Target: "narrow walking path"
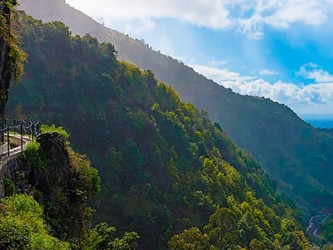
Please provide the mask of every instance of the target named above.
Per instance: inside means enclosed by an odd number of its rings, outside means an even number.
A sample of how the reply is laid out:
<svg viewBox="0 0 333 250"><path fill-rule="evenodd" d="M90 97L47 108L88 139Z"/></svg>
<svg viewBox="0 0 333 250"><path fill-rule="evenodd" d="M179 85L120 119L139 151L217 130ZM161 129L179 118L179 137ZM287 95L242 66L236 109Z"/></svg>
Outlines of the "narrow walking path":
<svg viewBox="0 0 333 250"><path fill-rule="evenodd" d="M0 126L1 128L0 133L2 133L3 139L7 139L7 142L0 146L0 163L10 156L15 155L25 150L27 144L34 138L36 138L39 133L40 125L39 121L26 120L18 119L13 119L5 118L3 122L0 122Z"/></svg>
<svg viewBox="0 0 333 250"><path fill-rule="evenodd" d="M27 145L31 140L32 139L28 136L22 136L15 134L9 134L10 144L15 145L15 147L10 148L8 153L8 142L0 146L0 162L5 160L9 157L20 153L25 150L25 149ZM0 164L0 171L2 167L2 164Z"/></svg>

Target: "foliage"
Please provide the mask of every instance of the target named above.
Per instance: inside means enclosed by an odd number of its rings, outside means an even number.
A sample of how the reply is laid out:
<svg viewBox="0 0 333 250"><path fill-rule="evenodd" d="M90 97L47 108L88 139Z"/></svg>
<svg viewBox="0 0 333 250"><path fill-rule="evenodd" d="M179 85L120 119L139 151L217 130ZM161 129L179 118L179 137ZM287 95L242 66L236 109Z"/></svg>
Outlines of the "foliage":
<svg viewBox="0 0 333 250"><path fill-rule="evenodd" d="M61 126L57 127L53 124L49 126L44 124L43 124L40 129L42 134L49 133L57 132L58 133L62 136L64 140L68 140L69 139L69 135L66 130L62 127Z"/></svg>
<svg viewBox="0 0 333 250"><path fill-rule="evenodd" d="M168 243L169 247L170 250L194 250L192 249L201 250L206 250L211 249L210 246L209 242L210 240L207 234L202 234L198 228L194 227L189 229L184 230L181 234L173 236L169 241Z"/></svg>
<svg viewBox="0 0 333 250"><path fill-rule="evenodd" d="M231 138L242 148L250 152L261 165L266 172L279 183L278 188L292 196L293 200L302 206L303 212L314 213L312 210L333 206L333 177L331 167L333 163L333 141L331 131L329 137L303 121L288 107L264 98L239 95L199 74L179 61L151 49L147 44L105 27L91 19L88 20L85 14L70 7L64 2L49 0L41 2L32 1L22 6L38 19L49 20L48 9L54 9L54 16L68 25L78 34L90 34L101 41L107 41L112 43L118 51L117 54L121 60L131 61L140 68L149 69L155 73L158 79L174 87L184 101L193 103L199 108L207 111L212 120L218 122Z"/></svg>
<svg viewBox="0 0 333 250"><path fill-rule="evenodd" d="M28 167L32 167L33 166L42 169L46 168L46 167L48 163L46 158L42 151L40 149L40 143L33 141L32 141L28 143L24 152L23 153L23 160Z"/></svg>
<svg viewBox="0 0 333 250"><path fill-rule="evenodd" d="M101 189L100 178L98 171L96 168L92 168L89 159L85 156L79 154L70 148L68 148L69 158L70 156L70 161L77 179L76 181L81 189L81 194L85 196L86 198L84 199L86 199L94 194L99 193Z"/></svg>
<svg viewBox="0 0 333 250"><path fill-rule="evenodd" d="M154 79L151 71L142 70L131 64L117 61L113 47L109 44L98 44L97 40L87 35L81 38L70 34L67 28L58 23L43 24L25 16L21 30L24 44L30 59L27 65L23 84L12 89L11 106L14 111L19 104L27 115L32 115L40 120L61 124L70 131L72 145L89 156L101 174L103 195L98 206L97 220L106 220L122 232L135 230L139 235L138 244L141 249L164 249L168 246L176 248L178 243L186 249L193 245L209 246L218 249L228 246L232 249L264 246L267 250L274 247L298 249L308 246L308 241L301 230L297 218L298 214L289 201L275 192L276 183L271 181L250 155L237 147L218 124L212 123L205 112L197 109L192 105L182 102L175 91L170 87ZM87 166L84 158L73 156L69 150L75 174L70 176L74 187L59 192L58 199L84 201L92 190L98 190L96 171L81 171L81 166ZM99 236L93 231L88 238L91 246L107 243L105 237L113 233L113 229L103 225L105 233ZM130 233L114 241L117 247L126 249L129 242L137 236ZM58 219L71 209L77 211L74 206L69 206L61 213L56 213ZM58 220L60 231L62 225L68 225L68 221ZM57 202L55 208L60 206L66 202ZM68 199L68 192L75 198Z"/></svg>
<svg viewBox="0 0 333 250"><path fill-rule="evenodd" d="M3 199L0 209L0 249L59 249L61 250L70 249L70 244L57 239L50 235L43 219L43 209L32 197L20 194L22 195L16 195Z"/></svg>
<svg viewBox="0 0 333 250"><path fill-rule="evenodd" d="M6 178L4 178L3 181L5 193L6 197L7 196L13 195L15 193L15 189L16 189L14 184L10 179Z"/></svg>
<svg viewBox="0 0 333 250"><path fill-rule="evenodd" d="M0 2L0 34L1 40L3 39L8 46L8 56L7 61L8 67L6 68L14 77L16 81L20 80L23 74L23 64L26 59L26 55L23 51L18 44L18 39L10 24L16 19L12 19L11 13L13 6L18 3L14 0L5 0Z"/></svg>
<svg viewBox="0 0 333 250"><path fill-rule="evenodd" d="M55 234L58 238L78 244L88 227L93 210L88 204L88 199L100 191L100 178L97 169L93 168L87 157L80 155L70 148L65 139L70 136L64 129L53 125L48 127L44 125L42 134L37 138L37 142L30 142L23 154L23 161L25 168L27 186L32 186L34 189L33 193L40 203L44 205L45 213L45 218ZM14 177L15 180L19 178Z"/></svg>
<svg viewBox="0 0 333 250"><path fill-rule="evenodd" d="M331 242L333 242L333 220L331 216L329 216L320 226L320 236L326 239L327 241L326 241L322 243L326 244L327 242L328 241Z"/></svg>
<svg viewBox="0 0 333 250"><path fill-rule="evenodd" d="M115 236L116 229L114 227L110 227L105 223L100 223L93 228L90 232L85 243L84 250L106 250L110 249L115 250L130 250L137 248L136 240L140 238L137 233L133 232L127 232L120 238Z"/></svg>

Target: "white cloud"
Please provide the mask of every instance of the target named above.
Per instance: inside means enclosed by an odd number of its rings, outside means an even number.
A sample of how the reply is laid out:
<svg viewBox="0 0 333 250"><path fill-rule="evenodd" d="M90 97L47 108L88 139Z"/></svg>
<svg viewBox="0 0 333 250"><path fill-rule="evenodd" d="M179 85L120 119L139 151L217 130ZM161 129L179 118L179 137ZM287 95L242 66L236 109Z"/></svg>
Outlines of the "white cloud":
<svg viewBox="0 0 333 250"><path fill-rule="evenodd" d="M323 24L327 21L329 12L332 12L333 7L328 1L318 0L309 0L305 1L303 0L259 0L247 1L245 0L241 2L247 2L247 11L252 10L253 14L249 16L239 16L238 21L239 27L241 31L248 34L252 37L257 39L262 37L264 35L263 28L265 25L281 29L289 28L293 23L302 23L311 26L317 26Z"/></svg>
<svg viewBox="0 0 333 250"><path fill-rule="evenodd" d="M267 69L263 69L259 71L259 74L265 76L271 76L279 74L276 72L277 71Z"/></svg>
<svg viewBox="0 0 333 250"><path fill-rule="evenodd" d="M333 102L333 83L312 84L303 86L297 86L291 83L286 83L279 81L273 84L270 83L261 79L251 81L235 81L223 82L222 85L228 88L230 88L241 94L245 95L249 95L269 98L273 100L281 103L285 103L294 107L296 106L319 105L323 105L328 104Z"/></svg>
<svg viewBox="0 0 333 250"><path fill-rule="evenodd" d="M313 63L308 63L310 64L306 64L301 67L299 72L298 73L302 76L307 79L313 80L317 83L333 83L333 75L330 74L330 73L319 68L319 66Z"/></svg>
<svg viewBox="0 0 333 250"><path fill-rule="evenodd" d="M234 27L256 39L261 38L264 34L263 30L266 25L278 28L286 28L295 23L301 23L312 26L320 25L326 22L328 18L328 13L333 11L333 7L332 0L230 0L198 0L194 1L188 0L125 0L120 1L112 0L66 0L66 2L90 15L95 18L103 16L105 23L110 24L120 22L128 22L128 25L133 25L132 29L141 25L150 29L155 26L156 20L160 18L170 18L189 23L193 25L215 29L222 29Z"/></svg>
<svg viewBox="0 0 333 250"><path fill-rule="evenodd" d="M72 6L76 7L94 17L99 16L103 16L105 20L122 20L126 21L135 20L145 20L150 19L151 21L155 18L171 18L190 23L197 26L207 27L215 29L223 29L231 25L228 11L224 6L223 1L217 0L206 1L202 0L193 1L189 0L153 0L142 0L138 1L134 0L125 0L119 1L113 0L66 0L66 2Z"/></svg>
<svg viewBox="0 0 333 250"><path fill-rule="evenodd" d="M267 18L266 23L275 27L288 28L290 24L296 22L300 22L309 25L319 25L323 23L327 20L327 15L326 8L329 7L325 1L319 0L306 0L308 1L300 0L286 0L282 1L272 1L272 7L275 8L275 12Z"/></svg>
<svg viewBox="0 0 333 250"><path fill-rule="evenodd" d="M253 80L254 78L250 76L240 76L240 74L235 72L230 71L227 69L220 69L218 68L201 65L193 64L195 65L188 65L191 67L197 72L217 82L218 83L226 81L242 81Z"/></svg>
<svg viewBox="0 0 333 250"><path fill-rule="evenodd" d="M226 69L221 69L198 65L194 65L195 70L225 87L231 89L235 92L243 95L247 95L270 98L270 99L287 105L300 114L320 113L325 114L329 112L333 113L333 81L330 83L315 83L307 85L297 86L291 83L286 83L279 81L274 83L270 83L261 79L255 79L252 77L243 77L239 74L235 72L232 72Z"/></svg>

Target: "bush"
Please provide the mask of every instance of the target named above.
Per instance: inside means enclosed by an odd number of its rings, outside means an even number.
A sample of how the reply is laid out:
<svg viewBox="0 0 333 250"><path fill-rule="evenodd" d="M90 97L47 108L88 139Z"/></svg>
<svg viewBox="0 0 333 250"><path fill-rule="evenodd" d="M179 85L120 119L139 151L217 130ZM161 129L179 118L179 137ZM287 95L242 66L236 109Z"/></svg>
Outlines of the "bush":
<svg viewBox="0 0 333 250"><path fill-rule="evenodd" d="M40 149L40 144L37 142L32 141L27 145L26 149L23 153L23 160L25 164L29 167L37 167L42 169L46 168L47 164L47 160L45 156L42 153Z"/></svg>
<svg viewBox="0 0 333 250"><path fill-rule="evenodd" d="M15 186L14 184L10 179L4 178L3 182L4 184L5 195L8 196L9 196L15 193Z"/></svg>
<svg viewBox="0 0 333 250"><path fill-rule="evenodd" d="M3 203L0 209L0 249L62 249L60 250L70 249L69 244L51 236L47 230L43 218L43 209L33 198L27 195L19 194L21 195L15 195L11 197L3 199Z"/></svg>
<svg viewBox="0 0 333 250"><path fill-rule="evenodd" d="M49 133L57 132L58 133L66 140L68 139L70 135L68 134L66 130L62 127L61 126L57 127L54 125L49 125L51 126L46 125L42 125L41 128L41 132L42 134Z"/></svg>

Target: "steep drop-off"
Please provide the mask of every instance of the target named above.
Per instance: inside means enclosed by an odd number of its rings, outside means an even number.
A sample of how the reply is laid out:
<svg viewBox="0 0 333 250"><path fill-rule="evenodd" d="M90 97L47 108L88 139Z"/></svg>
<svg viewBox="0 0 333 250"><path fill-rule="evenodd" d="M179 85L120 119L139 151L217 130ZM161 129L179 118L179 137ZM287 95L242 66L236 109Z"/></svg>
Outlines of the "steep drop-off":
<svg viewBox="0 0 333 250"><path fill-rule="evenodd" d="M278 180L280 189L292 195L295 200L304 205L303 209L308 210L332 206L333 190L333 177L332 173L333 159L333 139L301 120L296 114L287 107L266 99L238 95L229 90L224 88L196 73L190 68L169 57L152 50L145 44L108 28L104 27L82 13L71 8L63 0L20 0L21 8L37 18L46 21L59 20L64 22L74 33L82 35L88 33L97 38L102 42L108 41L114 44L120 59L133 62L141 68L152 70L157 78L174 87L184 101L193 103L198 107L207 111L210 118L218 122L221 126L239 146L248 151L259 161L272 178Z"/></svg>
<svg viewBox="0 0 333 250"><path fill-rule="evenodd" d="M37 138L37 142L31 142L23 153L14 157L3 166L1 178L3 178L5 185L5 195L9 197L14 194L25 194L33 196L43 207L42 213L45 220L54 235L63 240L78 243L84 235L89 217L89 207L87 203L87 199L98 191L99 185L99 178L97 170L92 168L89 161L85 158L77 154L70 148L66 144L65 139L59 133L46 133L41 135ZM26 237L22 233L21 238Z"/></svg>
<svg viewBox="0 0 333 250"><path fill-rule="evenodd" d="M14 78L19 79L21 75L22 71L22 62L24 61L25 57L23 53L17 45L17 40L15 36L11 26L12 18L12 9L16 2L15 0L1 0L0 3L0 130L2 129L4 128L3 123L5 116L5 109L8 98L8 92L11 81ZM0 133L0 140L2 143L3 134L2 130Z"/></svg>
<svg viewBox="0 0 333 250"><path fill-rule="evenodd" d="M44 122L59 123L66 127L72 135L72 142L75 148L87 154L99 168L102 178L102 192L98 206L97 219L106 220L121 230L136 230L140 236L139 245L141 249L166 249L168 240L171 249L182 249L179 244L186 244L197 238L203 238L198 243L216 249L244 247L255 249L263 249L285 247L305 249L310 247L296 219L298 215L287 199L276 194L274 182L267 178L260 166L246 153L237 147L220 127L208 119L205 112L197 110L193 105L182 102L172 88L157 81L151 71L142 70L131 64L117 61L112 44L100 44L90 36L79 37L71 35L67 27L59 22L44 24L22 14L23 21L20 30L23 47L29 55L26 72L21 84L14 86L11 90L10 111L21 117L29 116L40 119ZM188 237L193 233L194 238Z"/></svg>

